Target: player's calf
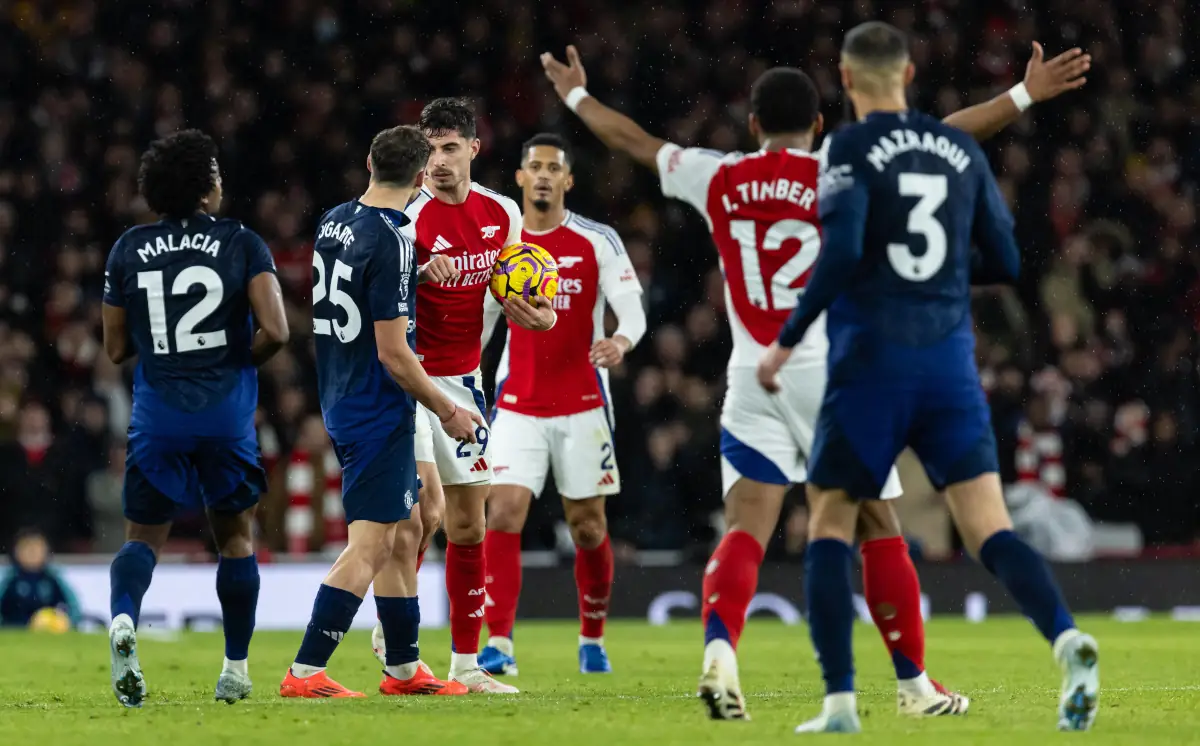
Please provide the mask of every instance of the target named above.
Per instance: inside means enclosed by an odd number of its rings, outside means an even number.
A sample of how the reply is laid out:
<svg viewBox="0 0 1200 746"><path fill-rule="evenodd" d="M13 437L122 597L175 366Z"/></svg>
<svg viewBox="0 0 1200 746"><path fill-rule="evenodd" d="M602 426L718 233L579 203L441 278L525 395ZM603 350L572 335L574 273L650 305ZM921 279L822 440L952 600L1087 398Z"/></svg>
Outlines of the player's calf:
<svg viewBox="0 0 1200 746"><path fill-rule="evenodd" d="M564 498L563 503L568 526L577 549L574 568L580 609L579 665L581 673L610 673L612 669L603 641L604 629L611 597L614 571L613 551L607 530L604 496L582 499Z"/></svg>
<svg viewBox="0 0 1200 746"><path fill-rule="evenodd" d="M217 593L222 609L223 630L225 638L225 653L222 670L214 694L215 699L232 704L249 696L253 688L248 671L248 649L254 631L260 584L259 568L253 550L253 516L256 509L252 508L238 513L209 512L210 522L219 553L216 584Z"/></svg>

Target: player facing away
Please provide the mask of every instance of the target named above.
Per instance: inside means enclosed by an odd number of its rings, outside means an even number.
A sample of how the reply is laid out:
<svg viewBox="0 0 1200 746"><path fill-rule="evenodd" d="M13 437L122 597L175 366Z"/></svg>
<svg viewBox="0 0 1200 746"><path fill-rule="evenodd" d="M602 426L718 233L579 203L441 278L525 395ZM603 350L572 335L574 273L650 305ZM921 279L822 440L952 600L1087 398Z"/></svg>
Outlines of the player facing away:
<svg viewBox="0 0 1200 746"><path fill-rule="evenodd" d="M422 538L414 441L415 398L438 418L447 437L472 444L483 418L471 409L458 407L427 377L414 351L418 276L415 247L401 232L408 221L402 210L422 184L424 166L432 148L416 127L397 127L380 132L373 139L367 164L372 176L364 196L334 208L321 217L314 245L313 323L319 392L324 421L343 471L343 502L349 541L317 592L311 619L298 653L280 687L281 696L315 698L364 696L339 685L324 672L329 659L349 628L373 579L378 618L387 635L381 693L387 695L423 694L450 695L467 694L465 685L438 680L418 658L417 552ZM390 561L392 572L379 572Z"/></svg>
<svg viewBox="0 0 1200 746"><path fill-rule="evenodd" d="M510 326L499 368L492 433L495 442L494 481L488 500L488 528L484 544L489 640L479 657L481 667L494 674L517 674L513 645L513 628L521 585L521 535L533 497L541 494L548 473L552 470L576 551L575 573L580 609L579 666L582 673L612 672L602 638L613 580L613 557L605 513L606 497L620 492L620 477L614 457L612 413L609 408L607 369L619 364L646 331L639 280L614 229L565 210L565 195L573 187L572 158L566 142L555 134L539 134L525 143L516 179L523 192L523 240L543 247L556 259L560 281L553 303L559 318L552 330L540 333ZM604 337L605 304L612 308L619 324L612 337ZM492 300L485 320L484 337L489 337L501 307Z"/></svg>
<svg viewBox="0 0 1200 746"><path fill-rule="evenodd" d="M778 67L762 75L751 92L750 130L762 149L753 154L725 154L698 148L683 148L650 135L630 119L600 103L586 92L586 77L574 48L568 48L568 66L544 53L542 63L558 94L602 141L658 172L665 195L687 201L707 219L726 279L726 299L735 344L727 373L728 387L722 413L722 470L728 530L706 567L701 598L706 642L699 692L714 719L740 719L746 717L735 651L754 592L764 549L776 527L788 484L803 482L820 400L825 386L825 338L819 322L782 373L788 397L766 397L755 381L755 367L763 351L776 337L807 282L821 245L816 199L818 160L808 153L821 126L816 92L810 80L798 70ZM894 513L884 502L865 505L860 526L865 596L896 668L899 711L916 716L965 713L969 702L929 679L924 670L924 632L918 579ZM948 121L983 138L1014 122L1030 100L1043 100L1078 86L1090 60L1076 48L1046 63L1037 44L1023 84L1009 93L952 115ZM901 493L893 471L883 494L894 498Z"/></svg>
<svg viewBox="0 0 1200 746"><path fill-rule="evenodd" d="M521 211L514 201L470 181L470 164L479 150L474 112L463 99L444 98L432 101L423 109L418 125L432 144L424 185L405 211L412 223L403 230L414 239L418 260L428 278L416 291L422 314L416 337L416 351L436 387L458 407L483 417L485 409L480 364L485 297L496 257L503 248L521 240ZM486 526L485 505L492 477L489 427L481 422L475 434L477 443L463 443L432 427L429 410L421 406L416 412L416 457L424 487L423 500L439 514L444 503L444 528L448 542L445 560L452 647L450 678L466 685L473 692L512 694L518 689L495 680L478 666L477 655L484 616L485 588L483 545ZM504 304L508 319L530 330L547 330L554 325L555 311L540 298L532 305L519 298ZM377 624L371 640L377 657L385 645L386 629ZM425 518L426 542L439 523L440 515Z"/></svg>
<svg viewBox="0 0 1200 746"><path fill-rule="evenodd" d="M854 614L850 576L855 528L862 508L878 498L895 459L906 446L912 446L935 486L945 489L950 512L968 550L1008 588L1022 610L1051 644L1064 673L1058 727L1084 731L1094 720L1098 693L1097 643L1077 629L1045 561L1013 532L1000 486L994 433L975 362L970 297L971 284L1015 281L1019 264L1012 219L981 148L965 133L907 107L905 92L914 75L903 34L885 23L873 22L853 28L844 41L840 68L843 85L860 121L836 132L829 143L819 197L825 245L806 290L763 363L762 378L774 390L773 376L826 308L829 378L817 423L809 469L810 541L806 554L805 592L811 636L828 691L821 716L798 727L797 732L859 732L855 701L851 641Z"/></svg>
<svg viewBox="0 0 1200 746"><path fill-rule="evenodd" d="M153 143L141 159L139 189L160 222L132 228L117 240L107 260L103 312L104 350L115 364L137 355L123 497L127 541L111 562L111 625L109 630L113 691L125 707L141 707L146 690L137 650L136 629L143 597L149 587L158 554L168 538L173 520L181 510L204 507L219 552L216 585L224 622L225 658L214 697L232 703L251 693L247 664L259 590L259 573L253 545L253 514L266 485L254 424L258 398L257 368L286 344L289 334L273 260L262 238L236 220L217 218L222 192L215 141L197 130L185 130Z"/></svg>

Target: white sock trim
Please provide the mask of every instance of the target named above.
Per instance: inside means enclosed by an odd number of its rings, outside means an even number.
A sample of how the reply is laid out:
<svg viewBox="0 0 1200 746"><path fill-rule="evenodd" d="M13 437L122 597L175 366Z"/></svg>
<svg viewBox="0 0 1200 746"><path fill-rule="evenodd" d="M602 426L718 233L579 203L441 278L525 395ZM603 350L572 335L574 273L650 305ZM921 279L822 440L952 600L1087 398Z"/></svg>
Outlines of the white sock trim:
<svg viewBox="0 0 1200 746"><path fill-rule="evenodd" d="M832 694L826 694L824 701L824 710L825 714L849 713L857 714L856 695L854 692L839 692Z"/></svg>
<svg viewBox="0 0 1200 746"><path fill-rule="evenodd" d="M224 657L223 666L223 672L229 672L244 677L248 677L248 659L236 660L231 660Z"/></svg>
<svg viewBox="0 0 1200 746"><path fill-rule="evenodd" d="M477 669L479 667L476 653L466 654L452 653L452 658L450 671L452 675L458 673L463 673Z"/></svg>
<svg viewBox="0 0 1200 746"><path fill-rule="evenodd" d="M898 692L914 696L927 697L937 693L926 672L923 672L916 677L909 679L897 679Z"/></svg>
<svg viewBox="0 0 1200 746"><path fill-rule="evenodd" d="M303 679L310 677L325 670L325 667L318 667L294 662L290 669L293 676Z"/></svg>
<svg viewBox="0 0 1200 746"><path fill-rule="evenodd" d="M513 658L514 652L514 644L511 638L500 636L492 636L488 638L487 645L496 649L505 655Z"/></svg>
<svg viewBox="0 0 1200 746"><path fill-rule="evenodd" d="M603 647L604 645L604 640L603 636L599 637L586 637L580 634L579 639L579 646L588 645L595 645Z"/></svg>
<svg viewBox="0 0 1200 746"><path fill-rule="evenodd" d="M387 665L384 670L389 676L402 681L406 681L414 677L420 665L420 661L416 661L408 663L395 665Z"/></svg>

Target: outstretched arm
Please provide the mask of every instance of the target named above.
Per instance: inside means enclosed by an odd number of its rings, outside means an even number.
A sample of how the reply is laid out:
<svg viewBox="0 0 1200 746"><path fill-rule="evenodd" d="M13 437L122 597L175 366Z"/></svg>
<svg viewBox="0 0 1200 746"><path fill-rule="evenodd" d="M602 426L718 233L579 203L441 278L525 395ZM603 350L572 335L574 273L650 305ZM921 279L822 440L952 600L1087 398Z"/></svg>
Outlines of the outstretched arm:
<svg viewBox="0 0 1200 746"><path fill-rule="evenodd" d="M1032 54L1022 83L986 102L957 111L945 118L944 123L967 132L980 141L988 139L1016 121L1024 111L1034 104L1054 98L1064 92L1082 87L1086 82L1085 74L1090 68L1091 56L1077 47L1061 54L1047 62L1044 61L1044 51L1040 43L1034 41Z"/></svg>
<svg viewBox="0 0 1200 746"><path fill-rule="evenodd" d="M603 104L586 92L586 75L576 48L572 45L566 49L567 64L558 61L549 53L543 53L540 58L547 77L553 84L556 92L568 107L577 114L588 128L609 148L626 153L637 162L651 169L656 169L656 156L666 141L648 134L643 128L627 116Z"/></svg>

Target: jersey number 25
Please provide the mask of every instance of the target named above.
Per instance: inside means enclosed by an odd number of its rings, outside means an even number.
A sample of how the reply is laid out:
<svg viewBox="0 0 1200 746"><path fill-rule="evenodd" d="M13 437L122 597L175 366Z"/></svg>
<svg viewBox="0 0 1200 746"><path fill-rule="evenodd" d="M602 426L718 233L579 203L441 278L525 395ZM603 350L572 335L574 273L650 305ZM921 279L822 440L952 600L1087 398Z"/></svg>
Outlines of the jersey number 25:
<svg viewBox="0 0 1200 746"><path fill-rule="evenodd" d="M333 334L343 343L350 343L359 336L362 326L361 314L352 297L339 287L339 280L350 282L353 268L339 260L335 260L327 291L326 286L327 273L324 260L320 254L313 252L313 266L316 271L316 278L313 290L313 301L314 311L313 326L314 334L323 335ZM345 313L346 321L344 325L337 321L318 317L316 311L318 303L326 298L328 292L328 300Z"/></svg>

